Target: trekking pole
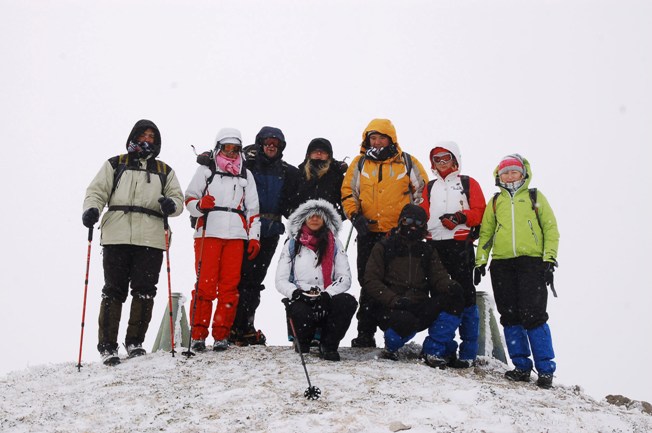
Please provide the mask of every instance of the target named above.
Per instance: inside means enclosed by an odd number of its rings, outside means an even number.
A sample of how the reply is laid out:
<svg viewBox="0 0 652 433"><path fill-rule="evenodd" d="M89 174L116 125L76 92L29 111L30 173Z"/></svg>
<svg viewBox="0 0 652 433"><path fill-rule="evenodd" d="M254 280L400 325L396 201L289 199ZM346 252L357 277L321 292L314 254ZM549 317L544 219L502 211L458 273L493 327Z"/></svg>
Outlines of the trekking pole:
<svg viewBox="0 0 652 433"><path fill-rule="evenodd" d="M87 258L85 280L83 300L83 304L81 324L81 331L79 353L77 368L79 373L82 367L81 363L84 331L85 319L85 315L87 296L87 292L89 276L90 261L91 253L91 249L93 234L93 228L91 225L88 232L88 245Z"/></svg>
<svg viewBox="0 0 652 433"><path fill-rule="evenodd" d="M169 230L168 217L164 216L163 220L165 233L166 255L167 274L168 280L168 304L169 312L170 330L171 352L173 358L175 355L175 344L174 335L175 327L173 323L173 310L172 312L173 304L172 300L171 277L171 271L169 253Z"/></svg>
<svg viewBox="0 0 652 433"><path fill-rule="evenodd" d="M190 336L187 351L181 353L188 358L195 355L195 353L191 351L192 337L192 333L194 325L196 310L198 294L198 285L200 280L200 276L202 264L203 253L206 230L207 225L208 213L203 215L203 221L202 234L200 242L200 246L199 257L197 265L197 272L195 288L195 294L192 309L190 331Z"/></svg>
<svg viewBox="0 0 652 433"><path fill-rule="evenodd" d="M290 325L294 339L293 343L296 349L299 353L303 367L307 380L309 386L304 393L304 397L310 400L318 400L321 394L321 391L318 387L312 386L308 373L304 358L301 349L295 328L291 315L287 311L287 315ZM289 304L289 300L288 302L284 302L286 306L286 311Z"/></svg>
<svg viewBox="0 0 652 433"><path fill-rule="evenodd" d="M345 246L345 253L348 249L348 248L352 234L354 227L352 221L351 227L349 233L347 237L347 240Z"/></svg>

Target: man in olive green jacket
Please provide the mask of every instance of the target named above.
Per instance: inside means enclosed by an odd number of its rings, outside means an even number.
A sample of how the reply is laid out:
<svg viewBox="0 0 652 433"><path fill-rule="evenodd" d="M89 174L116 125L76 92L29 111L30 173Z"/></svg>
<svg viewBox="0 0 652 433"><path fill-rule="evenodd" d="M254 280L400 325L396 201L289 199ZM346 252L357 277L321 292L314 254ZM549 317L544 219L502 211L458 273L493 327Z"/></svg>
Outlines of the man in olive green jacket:
<svg viewBox="0 0 652 433"><path fill-rule="evenodd" d="M161 137L157 126L149 120L141 120L136 123L128 137L126 145L128 153L111 158L105 162L87 189L83 207L82 223L91 229L98 221L102 209L108 206L101 223L101 242L103 249L104 284L99 317L99 341L97 347L106 365L114 365L119 363L117 338L123 303L126 301L130 284L132 291L132 302L125 343L129 357L143 355L146 351L141 347L151 318L166 241L164 219L170 216L178 216L183 210L183 194L175 174L171 167L156 158L161 150Z"/></svg>
<svg viewBox="0 0 652 433"><path fill-rule="evenodd" d="M555 216L545 196L540 191L528 189L532 175L529 161L517 154L511 154L502 159L494 172L496 184L501 190L488 203L482 220L474 273L475 285L479 284L491 252L492 256L491 279L495 300L503 327L509 355L516 369L505 372L506 378L513 381L529 381L533 365L530 355L534 357L534 364L539 376L537 385L542 388L550 388L556 367L547 313L547 284L554 290L553 279L559 241L559 234Z"/></svg>

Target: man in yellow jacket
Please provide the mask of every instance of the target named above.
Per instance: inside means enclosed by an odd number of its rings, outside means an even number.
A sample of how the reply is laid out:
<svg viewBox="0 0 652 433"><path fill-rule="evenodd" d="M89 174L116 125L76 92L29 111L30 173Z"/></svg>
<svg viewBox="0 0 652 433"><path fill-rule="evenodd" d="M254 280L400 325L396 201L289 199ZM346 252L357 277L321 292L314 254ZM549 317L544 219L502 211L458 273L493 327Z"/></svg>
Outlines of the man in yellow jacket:
<svg viewBox="0 0 652 433"><path fill-rule="evenodd" d="M360 154L354 158L346 173L342 186L342 204L347 217L351 220L357 231L357 268L359 285L363 286L365 268L372 248L379 241L396 225L402 208L408 203L419 204L422 200L422 191L428 181L427 173L417 159L402 151L398 142L395 127L389 119L373 119L363 131ZM361 289L357 316L358 324L358 337L353 339L351 343L352 347L375 347L374 335L378 326L369 312L370 297Z"/></svg>

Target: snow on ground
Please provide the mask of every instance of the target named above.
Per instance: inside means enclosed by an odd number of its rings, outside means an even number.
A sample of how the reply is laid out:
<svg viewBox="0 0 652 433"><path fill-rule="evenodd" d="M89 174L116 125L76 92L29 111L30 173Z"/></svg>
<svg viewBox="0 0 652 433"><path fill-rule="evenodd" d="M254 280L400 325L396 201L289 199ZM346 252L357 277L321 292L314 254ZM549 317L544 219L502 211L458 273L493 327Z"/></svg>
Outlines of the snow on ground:
<svg viewBox="0 0 652 433"><path fill-rule="evenodd" d="M0 432L230 432L387 432L402 429L411 432L602 432L652 432L652 418L638 407L627 409L596 400L583 393L580 387L556 383L552 390L541 390L533 383L508 383L502 376L507 367L494 359L482 358L482 365L468 370L432 369L416 359L421 346L412 343L402 350L399 363L377 358L381 350L341 348L342 362L321 361L314 352L305 358L312 385L322 390L321 399L314 401L305 399L303 395L308 386L299 355L290 347L232 347L221 353L209 351L190 358L160 351L143 357L127 360L113 368L101 365L97 353L87 354L80 373L73 362L32 367L0 377Z"/></svg>

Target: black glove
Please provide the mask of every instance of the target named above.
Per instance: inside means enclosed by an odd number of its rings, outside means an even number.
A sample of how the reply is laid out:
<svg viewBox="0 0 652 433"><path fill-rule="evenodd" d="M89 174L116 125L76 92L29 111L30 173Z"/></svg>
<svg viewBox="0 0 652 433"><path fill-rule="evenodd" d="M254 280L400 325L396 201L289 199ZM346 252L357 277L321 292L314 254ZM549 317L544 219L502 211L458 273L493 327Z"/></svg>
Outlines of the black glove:
<svg viewBox="0 0 652 433"><path fill-rule="evenodd" d="M482 265L479 267L474 268L474 285L478 285L481 281L482 276L485 276L486 272L486 265Z"/></svg>
<svg viewBox="0 0 652 433"><path fill-rule="evenodd" d="M399 297L398 299L393 302L393 306L391 306L395 309L402 310L408 310L412 307L414 306L414 302L410 299L406 297Z"/></svg>
<svg viewBox="0 0 652 433"><path fill-rule="evenodd" d="M544 279L546 286L553 286L554 288L554 273L555 269L558 265L557 261L553 258L553 262L544 262Z"/></svg>
<svg viewBox="0 0 652 433"><path fill-rule="evenodd" d="M330 294L323 290L316 299L315 305L313 309L315 316L315 320L319 321L323 320L330 312L332 308L332 298Z"/></svg>
<svg viewBox="0 0 652 433"><path fill-rule="evenodd" d="M176 210L176 205L172 199L168 197L162 197L157 201L159 202L162 213L167 216L173 214Z"/></svg>
<svg viewBox="0 0 652 433"><path fill-rule="evenodd" d="M293 301L295 301L301 298L303 291L300 289L295 289L292 294L291 299Z"/></svg>
<svg viewBox="0 0 652 433"><path fill-rule="evenodd" d="M365 236L369 234L369 227L368 229L369 220L360 214L352 214L352 222L359 236Z"/></svg>
<svg viewBox="0 0 652 433"><path fill-rule="evenodd" d="M93 228L94 224L98 222L99 218L99 210L96 208L89 208L83 212L82 219L83 225L88 228Z"/></svg>

